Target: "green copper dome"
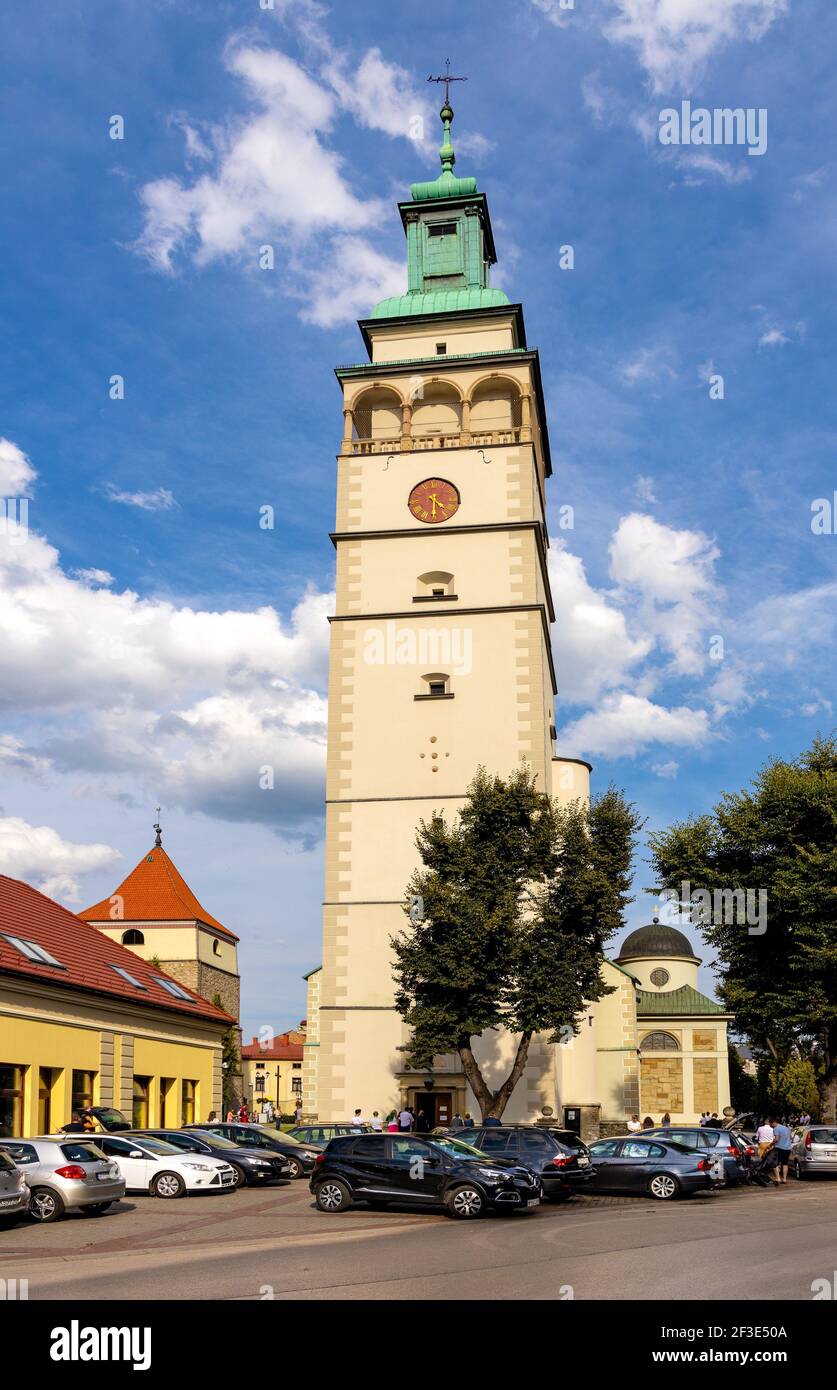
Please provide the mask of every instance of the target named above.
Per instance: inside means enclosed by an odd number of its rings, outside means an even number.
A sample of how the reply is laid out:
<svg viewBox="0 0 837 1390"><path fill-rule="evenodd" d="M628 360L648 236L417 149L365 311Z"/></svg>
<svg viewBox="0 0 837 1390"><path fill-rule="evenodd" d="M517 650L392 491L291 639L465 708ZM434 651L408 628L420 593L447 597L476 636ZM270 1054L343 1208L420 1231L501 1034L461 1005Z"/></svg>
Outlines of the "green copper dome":
<svg viewBox="0 0 837 1390"><path fill-rule="evenodd" d="M451 126L454 116L452 107L446 102L439 113L443 123L443 142L439 152L442 166L442 171L435 181L417 182L411 186L411 195L414 201L422 201L459 196L471 196L477 192L477 181L474 177L459 178L454 175L455 155L451 140Z"/></svg>
<svg viewBox="0 0 837 1390"><path fill-rule="evenodd" d="M657 957L684 957L692 960L696 960L691 943L685 935L676 928L656 921L633 931L626 937L616 958L618 962Z"/></svg>
<svg viewBox="0 0 837 1390"><path fill-rule="evenodd" d="M373 310L372 318L394 317L491 307L510 303L508 296L501 290L489 287L474 287L470 288L407 293L380 301Z"/></svg>

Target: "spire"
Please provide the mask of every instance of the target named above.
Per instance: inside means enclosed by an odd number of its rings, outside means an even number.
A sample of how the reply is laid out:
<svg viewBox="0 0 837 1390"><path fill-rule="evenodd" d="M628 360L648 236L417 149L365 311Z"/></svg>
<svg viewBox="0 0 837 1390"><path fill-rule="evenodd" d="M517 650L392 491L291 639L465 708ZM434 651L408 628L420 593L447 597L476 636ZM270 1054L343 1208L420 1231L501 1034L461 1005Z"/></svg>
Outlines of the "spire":
<svg viewBox="0 0 837 1390"><path fill-rule="evenodd" d="M454 117L454 112L449 100L450 84L454 82L468 81L467 77L453 76L450 71L450 60L446 59L446 74L428 77L428 82L445 83L445 98L440 114L443 126L443 140L440 149L441 173L435 181L412 184L411 193L414 201L418 201L464 195L469 196L477 192L477 184L475 178L457 179L454 174L455 155L451 139L451 127Z"/></svg>
<svg viewBox="0 0 837 1390"><path fill-rule="evenodd" d="M155 848L162 848L162 841L161 834L162 836L161 826L159 822L161 807L158 805L156 809L157 817L157 821L152 828L156 831Z"/></svg>
<svg viewBox="0 0 837 1390"><path fill-rule="evenodd" d="M443 140L440 150L440 154L442 169L442 178L446 175L453 177L453 170L455 163L455 155L451 139L451 127L454 117L454 110L446 101L440 112L440 117L443 123Z"/></svg>

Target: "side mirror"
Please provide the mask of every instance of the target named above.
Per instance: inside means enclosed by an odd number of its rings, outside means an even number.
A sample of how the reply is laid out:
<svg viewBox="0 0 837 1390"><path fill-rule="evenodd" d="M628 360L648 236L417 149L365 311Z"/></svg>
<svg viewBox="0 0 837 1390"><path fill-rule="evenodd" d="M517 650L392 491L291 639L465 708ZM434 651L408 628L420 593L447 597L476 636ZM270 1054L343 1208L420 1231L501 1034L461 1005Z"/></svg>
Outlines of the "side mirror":
<svg viewBox="0 0 837 1390"><path fill-rule="evenodd" d="M129 1157L132 1159L142 1159L148 1156L141 1151L136 1149L129 1152Z"/></svg>
<svg viewBox="0 0 837 1390"><path fill-rule="evenodd" d="M425 1161L427 1166L436 1167L440 1165L441 1159L436 1155L430 1155Z"/></svg>

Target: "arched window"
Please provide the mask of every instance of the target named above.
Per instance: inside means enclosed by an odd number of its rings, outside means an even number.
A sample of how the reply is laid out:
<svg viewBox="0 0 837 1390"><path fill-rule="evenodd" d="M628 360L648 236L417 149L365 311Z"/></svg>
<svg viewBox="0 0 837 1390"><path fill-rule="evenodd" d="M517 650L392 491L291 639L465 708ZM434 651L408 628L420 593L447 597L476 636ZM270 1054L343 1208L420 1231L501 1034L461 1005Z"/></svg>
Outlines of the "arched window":
<svg viewBox="0 0 837 1390"><path fill-rule="evenodd" d="M474 444L513 442L519 438L522 416L520 391L516 384L504 378L490 378L477 385L472 394L470 416L470 429Z"/></svg>
<svg viewBox="0 0 837 1390"><path fill-rule="evenodd" d="M213 955L220 956L221 952L220 948L220 944L217 939L213 939L212 947Z"/></svg>
<svg viewBox="0 0 837 1390"><path fill-rule="evenodd" d="M123 933L121 938L122 944L127 946L134 945L144 945L144 935L142 931L135 929L128 929Z"/></svg>
<svg viewBox="0 0 837 1390"><path fill-rule="evenodd" d="M438 448L447 445L458 445L460 441L462 410L460 397L453 387L445 383L438 382L426 385L421 396L415 398L412 413L413 448Z"/></svg>
<svg viewBox="0 0 837 1390"><path fill-rule="evenodd" d="M450 689L450 676L446 673L435 672L426 674L421 677L423 688L421 692L413 697L417 700L440 698L452 698L452 693Z"/></svg>
<svg viewBox="0 0 837 1390"><path fill-rule="evenodd" d="M399 448L402 429L402 405L400 396L393 389L380 387L364 392L357 398L353 407L354 437L354 452L380 452L387 448Z"/></svg>
<svg viewBox="0 0 837 1390"><path fill-rule="evenodd" d="M678 1041L672 1034L662 1031L657 1031L647 1034L640 1042L640 1052L661 1051L680 1051L680 1045Z"/></svg>
<svg viewBox="0 0 837 1390"><path fill-rule="evenodd" d="M416 601L455 598L454 585L454 577L450 572L440 571L431 571L417 577L417 591L414 597Z"/></svg>

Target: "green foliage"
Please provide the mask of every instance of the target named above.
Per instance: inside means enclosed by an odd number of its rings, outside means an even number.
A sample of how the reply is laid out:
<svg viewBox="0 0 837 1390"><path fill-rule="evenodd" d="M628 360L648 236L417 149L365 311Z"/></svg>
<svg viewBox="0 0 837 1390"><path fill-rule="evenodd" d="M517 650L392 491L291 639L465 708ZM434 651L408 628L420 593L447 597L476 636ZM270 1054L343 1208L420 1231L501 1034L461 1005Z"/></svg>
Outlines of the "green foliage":
<svg viewBox="0 0 837 1390"><path fill-rule="evenodd" d="M230 1108L238 1104L236 1085L241 1072L238 1031L235 1025L231 1025L225 1032L222 1039L222 1101L224 1117ZM212 1003L220 1009L224 1008L220 995L217 991L213 996Z"/></svg>
<svg viewBox="0 0 837 1390"><path fill-rule="evenodd" d="M758 1085L756 1077L749 1074L745 1069L740 1056L735 1046L731 1042L728 1049L729 1055L729 1069L731 1104L739 1114L753 1110L757 1103Z"/></svg>
<svg viewBox="0 0 837 1390"><path fill-rule="evenodd" d="M660 886L677 890L686 879L694 889L739 888L767 891L767 925L763 935L749 933L746 923L714 920L703 928L706 940L715 950L722 975L721 994L726 1006L735 1013L738 1028L779 1064L797 1053L820 1061L821 1091L833 1112L837 1090L837 741L819 738L795 762L771 761L760 771L750 790L725 795L711 814L682 822L648 837Z"/></svg>
<svg viewBox="0 0 837 1390"><path fill-rule="evenodd" d="M600 976L605 944L619 927L629 898L631 857L638 826L635 812L613 788L587 808L579 802L564 809L536 790L533 775L521 768L505 781L480 769L470 786L467 801L452 824L439 813L419 825L417 845L423 866L410 879L404 911L416 896L424 902L424 920L394 937L396 1006L412 1032L406 1051L410 1066L427 1069L436 1055L458 1051L484 1111L500 1096L500 1113L518 1077L512 1073L498 1090L488 1091L470 1051L471 1039L500 1026L521 1035L522 1069L532 1033L548 1031L552 1041L566 1040L589 1003L610 992Z"/></svg>
<svg viewBox="0 0 837 1390"><path fill-rule="evenodd" d="M784 1112L791 1111L815 1114L819 1111L820 1098L814 1066L809 1059L792 1055L783 1065L771 1067L769 1075L771 1102Z"/></svg>

